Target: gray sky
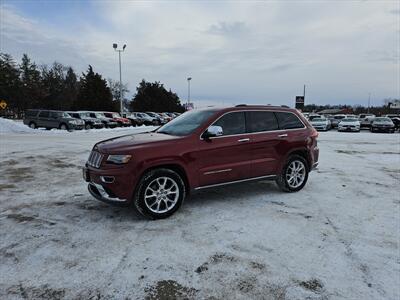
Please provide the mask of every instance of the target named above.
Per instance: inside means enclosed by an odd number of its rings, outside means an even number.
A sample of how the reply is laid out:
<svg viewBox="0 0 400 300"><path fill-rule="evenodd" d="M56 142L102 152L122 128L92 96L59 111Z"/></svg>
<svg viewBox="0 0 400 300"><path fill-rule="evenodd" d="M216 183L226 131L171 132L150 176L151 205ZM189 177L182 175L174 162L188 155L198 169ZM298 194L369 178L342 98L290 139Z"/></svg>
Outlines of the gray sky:
<svg viewBox="0 0 400 300"><path fill-rule="evenodd" d="M9 53L19 61L24 52L39 64L49 64L56 60L64 64L71 65L79 73L86 70L89 63L106 78L118 79L118 58L112 47L112 43L128 44L123 56L123 81L127 83L133 95L139 80L160 81L177 93L183 101L187 98L187 76L193 76L191 94L196 105L243 103L276 104L285 104L293 106L295 95L302 94L303 84L307 84L306 103L325 104L366 104L370 91L373 105L382 105L382 99L400 97L399 83L400 1L186 1L179 2L169 1L148 2L137 1L2 1L1 5L0 26L0 40L1 52Z"/></svg>

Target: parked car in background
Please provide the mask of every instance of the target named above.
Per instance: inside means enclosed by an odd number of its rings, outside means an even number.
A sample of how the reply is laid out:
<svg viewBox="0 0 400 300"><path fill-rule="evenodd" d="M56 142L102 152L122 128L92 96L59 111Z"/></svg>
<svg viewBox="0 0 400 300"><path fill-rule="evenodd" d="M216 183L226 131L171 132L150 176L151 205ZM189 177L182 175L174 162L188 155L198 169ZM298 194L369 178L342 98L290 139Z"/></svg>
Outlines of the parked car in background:
<svg viewBox="0 0 400 300"><path fill-rule="evenodd" d="M311 125L317 130L320 130L327 131L331 129L331 123L329 119L325 118L312 118L314 119L310 121Z"/></svg>
<svg viewBox="0 0 400 300"><path fill-rule="evenodd" d="M391 119L395 126L395 130L400 130L400 117L393 117L395 118L391 118Z"/></svg>
<svg viewBox="0 0 400 300"><path fill-rule="evenodd" d="M126 115L126 118L130 120L132 126L140 126L144 124L143 120L135 115L136 114L131 113Z"/></svg>
<svg viewBox="0 0 400 300"><path fill-rule="evenodd" d="M166 122L168 122L172 120L174 118L167 113L158 113L161 117L165 119Z"/></svg>
<svg viewBox="0 0 400 300"><path fill-rule="evenodd" d="M361 125L360 127L360 121L356 118L343 118L338 125L338 131L343 131L360 132Z"/></svg>
<svg viewBox="0 0 400 300"><path fill-rule="evenodd" d="M238 107L195 109L186 113L154 131L113 138L95 144L83 170L83 176L88 185L89 193L99 200L109 203L126 204L132 203L141 214L152 219L162 219L170 216L178 210L191 190L197 190L235 183L263 179L275 180L278 186L285 192L296 192L301 190L307 182L309 172L318 165L319 149L317 145L317 132L297 110L282 107L264 106L246 106L242 105Z"/></svg>
<svg viewBox="0 0 400 300"><path fill-rule="evenodd" d="M311 114L308 116L308 120L311 121L316 118L320 118L324 117L318 114Z"/></svg>
<svg viewBox="0 0 400 300"><path fill-rule="evenodd" d="M395 126L393 122L390 118L386 117L377 117L372 121L371 128L371 132L383 132L394 133L395 131Z"/></svg>
<svg viewBox="0 0 400 300"><path fill-rule="evenodd" d="M334 115L332 119L331 120L331 124L332 128L337 128L339 123L340 123L341 120L346 118L346 115L342 114L337 114L339 115Z"/></svg>
<svg viewBox="0 0 400 300"><path fill-rule="evenodd" d="M114 121L118 123L119 126L124 127L131 126L131 121L128 119L120 116L120 114L116 112L103 112L105 116L109 118L114 120Z"/></svg>
<svg viewBox="0 0 400 300"><path fill-rule="evenodd" d="M89 114L91 117L99 119L105 126L107 128L114 128L119 126L118 123L111 118L106 117L102 112L89 112Z"/></svg>
<svg viewBox="0 0 400 300"><path fill-rule="evenodd" d="M99 119L91 117L89 112L72 112L68 111L67 113L71 116L75 118L83 120L85 123L85 129L98 128L103 128L104 126L104 125Z"/></svg>
<svg viewBox="0 0 400 300"><path fill-rule="evenodd" d="M167 121L162 117L156 113L154 112L146 112L146 114L153 118L154 118L154 122L157 123L153 125L162 125L167 123Z"/></svg>
<svg viewBox="0 0 400 300"><path fill-rule="evenodd" d="M33 110L26 110L25 114L25 118L23 119L23 123L33 129L43 127L47 129L51 129L55 128L64 130L68 130L83 129L86 123L82 120L74 118L64 111L32 109Z"/></svg>
<svg viewBox="0 0 400 300"><path fill-rule="evenodd" d="M159 123L158 119L154 118L150 116L145 113L141 112L133 112L132 115L133 115L141 121L144 125L149 126L155 126L159 125Z"/></svg>
<svg viewBox="0 0 400 300"><path fill-rule="evenodd" d="M176 118L177 115L175 113L171 112L167 112L164 114L166 114L172 119Z"/></svg>
<svg viewBox="0 0 400 300"><path fill-rule="evenodd" d="M375 117L375 115L373 114L360 114L359 117L360 124L361 128L370 128L372 122Z"/></svg>

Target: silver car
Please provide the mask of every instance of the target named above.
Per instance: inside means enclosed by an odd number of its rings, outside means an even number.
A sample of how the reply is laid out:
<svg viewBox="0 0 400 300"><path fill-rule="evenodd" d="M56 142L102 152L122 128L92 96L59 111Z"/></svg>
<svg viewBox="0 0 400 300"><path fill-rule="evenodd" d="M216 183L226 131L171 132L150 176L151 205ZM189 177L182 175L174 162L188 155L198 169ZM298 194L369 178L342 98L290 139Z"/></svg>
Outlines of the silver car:
<svg viewBox="0 0 400 300"><path fill-rule="evenodd" d="M319 130L328 131L330 128L331 130L331 123L329 119L323 118L315 118L310 121L310 122L313 127L317 130Z"/></svg>

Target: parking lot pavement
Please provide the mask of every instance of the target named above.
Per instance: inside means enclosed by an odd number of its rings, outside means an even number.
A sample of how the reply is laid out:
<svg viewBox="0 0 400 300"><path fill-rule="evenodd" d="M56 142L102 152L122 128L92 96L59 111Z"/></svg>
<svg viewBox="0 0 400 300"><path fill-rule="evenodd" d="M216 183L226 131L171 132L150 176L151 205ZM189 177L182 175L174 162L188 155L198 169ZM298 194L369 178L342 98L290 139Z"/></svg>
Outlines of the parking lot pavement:
<svg viewBox="0 0 400 300"><path fill-rule="evenodd" d="M90 197L81 176L81 167L85 162L95 141L145 129L130 129L115 131L16 133L1 133L0 180L0 299L36 298L74 298L89 299L112 298L172 298L259 299L398 299L400 282L399 232L400 134L387 134L322 132L319 137L320 157L319 169L311 173L308 184L301 192L289 194L280 192L274 183L265 181L207 190L193 194L178 212L169 219L158 221L143 220L128 208L110 207Z"/></svg>

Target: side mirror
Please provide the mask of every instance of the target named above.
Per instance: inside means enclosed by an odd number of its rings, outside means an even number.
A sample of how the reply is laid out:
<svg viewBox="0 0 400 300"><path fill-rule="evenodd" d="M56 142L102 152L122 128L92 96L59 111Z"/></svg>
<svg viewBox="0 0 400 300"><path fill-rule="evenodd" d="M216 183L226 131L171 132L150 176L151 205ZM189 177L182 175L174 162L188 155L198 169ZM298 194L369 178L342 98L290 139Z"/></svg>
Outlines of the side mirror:
<svg viewBox="0 0 400 300"><path fill-rule="evenodd" d="M204 139L208 139L212 137L222 136L223 134L223 130L221 126L211 126L204 132L203 137Z"/></svg>

